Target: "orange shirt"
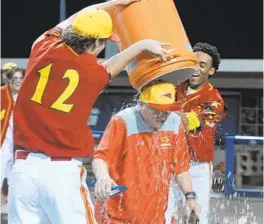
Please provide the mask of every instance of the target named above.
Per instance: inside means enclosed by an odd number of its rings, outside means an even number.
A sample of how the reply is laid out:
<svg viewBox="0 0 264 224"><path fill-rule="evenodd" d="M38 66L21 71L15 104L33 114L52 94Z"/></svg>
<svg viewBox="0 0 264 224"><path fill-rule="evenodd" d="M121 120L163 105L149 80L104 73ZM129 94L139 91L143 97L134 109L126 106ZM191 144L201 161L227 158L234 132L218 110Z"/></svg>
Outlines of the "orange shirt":
<svg viewBox="0 0 264 224"><path fill-rule="evenodd" d="M195 161L205 162L214 161L214 142L217 125L225 116L226 114L224 102L217 89L216 89L209 83L205 84L202 88L197 91L187 95L187 90L188 86L186 82L177 88L177 101L180 106L185 113L193 111L197 114L199 119L201 123L201 127L195 131L190 132L187 134L187 138L190 149L191 159Z"/></svg>
<svg viewBox="0 0 264 224"><path fill-rule="evenodd" d="M14 112L15 136L15 144L31 152L41 152L49 156L58 157L85 157L90 156L93 152L93 140L92 135L87 123L93 105L100 93L107 85L110 77L106 68L98 62L96 56L86 53L78 55L69 47L59 40L60 29L54 29L46 34L45 38L36 44L32 50L26 72L25 78L19 93Z"/></svg>
<svg viewBox="0 0 264 224"><path fill-rule="evenodd" d="M160 130L155 132L149 127L144 122L137 107L132 107L124 110L112 117L105 131L98 148L95 153L94 158L100 158L107 162L109 168L110 176L120 185L128 186L128 190L124 192L123 196L117 195L110 198L104 204L99 200L96 201L95 213L98 223L120 223L151 224L164 223L164 215L167 205L168 189L171 172L177 174L189 170L189 155L183 126L180 117L174 113L170 114Z"/></svg>

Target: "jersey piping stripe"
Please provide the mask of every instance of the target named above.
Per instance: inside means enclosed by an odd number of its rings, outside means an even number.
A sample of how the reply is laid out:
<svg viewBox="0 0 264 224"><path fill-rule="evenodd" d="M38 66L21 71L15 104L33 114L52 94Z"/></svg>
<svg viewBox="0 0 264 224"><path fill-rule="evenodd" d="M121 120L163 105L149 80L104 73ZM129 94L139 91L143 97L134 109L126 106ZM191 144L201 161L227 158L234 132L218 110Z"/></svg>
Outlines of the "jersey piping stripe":
<svg viewBox="0 0 264 224"><path fill-rule="evenodd" d="M95 224L94 219L94 217L93 212L88 200L88 193L86 188L82 185L80 190L81 194L85 207L86 218L87 224ZM85 170L82 166L81 168L81 172L80 174L81 180L81 184L83 181L84 176L85 178Z"/></svg>
<svg viewBox="0 0 264 224"><path fill-rule="evenodd" d="M65 43L64 42L65 45L74 55L79 57L80 55L77 54L70 46Z"/></svg>
<svg viewBox="0 0 264 224"><path fill-rule="evenodd" d="M185 102L184 102L182 107L183 107L187 104L196 99L200 96L198 95L194 97Z"/></svg>

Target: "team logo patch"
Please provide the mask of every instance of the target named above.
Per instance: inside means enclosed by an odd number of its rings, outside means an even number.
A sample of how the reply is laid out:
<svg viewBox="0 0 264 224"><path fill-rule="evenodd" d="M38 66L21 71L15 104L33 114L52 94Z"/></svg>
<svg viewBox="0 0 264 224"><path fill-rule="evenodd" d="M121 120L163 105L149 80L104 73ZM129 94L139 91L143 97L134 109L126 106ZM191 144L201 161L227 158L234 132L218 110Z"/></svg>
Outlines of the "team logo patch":
<svg viewBox="0 0 264 224"><path fill-rule="evenodd" d="M161 138L161 145L160 145L162 149L166 149L171 147L173 145L170 143L170 139L166 136L165 136Z"/></svg>

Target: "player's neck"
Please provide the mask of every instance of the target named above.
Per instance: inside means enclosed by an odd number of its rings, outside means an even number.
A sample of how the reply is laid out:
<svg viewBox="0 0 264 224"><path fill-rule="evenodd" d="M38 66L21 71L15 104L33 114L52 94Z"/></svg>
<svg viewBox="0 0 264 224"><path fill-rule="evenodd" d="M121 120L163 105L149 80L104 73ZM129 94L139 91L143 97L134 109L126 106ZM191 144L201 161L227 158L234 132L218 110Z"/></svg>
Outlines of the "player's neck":
<svg viewBox="0 0 264 224"><path fill-rule="evenodd" d="M13 96L18 94L18 90L11 88L10 89Z"/></svg>
<svg viewBox="0 0 264 224"><path fill-rule="evenodd" d="M97 56L96 52L91 49L90 49L86 51L86 53L96 56Z"/></svg>
<svg viewBox="0 0 264 224"><path fill-rule="evenodd" d="M209 81L207 80L201 84L197 85L198 86L193 86L189 85L188 87L192 90L198 91L199 90L205 86Z"/></svg>

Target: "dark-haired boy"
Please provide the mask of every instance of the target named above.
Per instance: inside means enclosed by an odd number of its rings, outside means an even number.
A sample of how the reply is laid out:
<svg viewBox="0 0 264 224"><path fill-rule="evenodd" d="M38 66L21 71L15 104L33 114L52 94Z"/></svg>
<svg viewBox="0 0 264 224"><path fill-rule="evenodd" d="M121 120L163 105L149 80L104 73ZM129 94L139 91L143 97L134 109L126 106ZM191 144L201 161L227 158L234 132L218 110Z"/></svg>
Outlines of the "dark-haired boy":
<svg viewBox="0 0 264 224"><path fill-rule="evenodd" d="M214 137L217 125L224 117L225 111L224 101L218 91L209 83L209 78L215 74L219 67L220 61L220 55L218 52L217 48L207 43L198 43L192 48L197 57L197 65L196 70L192 77L185 83L177 87L177 102L181 107L182 111L181 116L185 126L187 139L191 156L190 175L191 173L194 190L197 194L197 201L201 208L199 217L200 221L199 224L208 224L208 214L211 188L212 170L212 162L214 159ZM171 218L174 211L181 199L181 193L173 177L170 186L168 207L165 214L166 218L166 223L171 223Z"/></svg>

